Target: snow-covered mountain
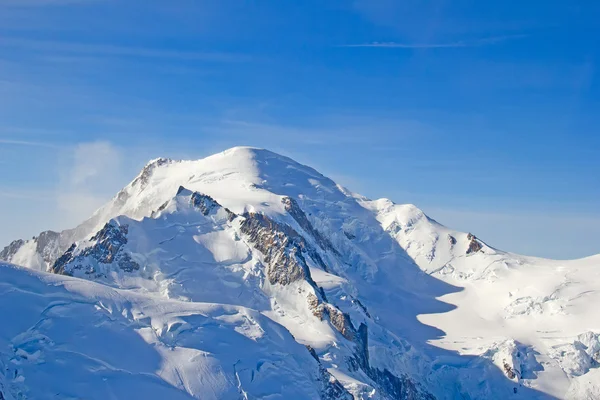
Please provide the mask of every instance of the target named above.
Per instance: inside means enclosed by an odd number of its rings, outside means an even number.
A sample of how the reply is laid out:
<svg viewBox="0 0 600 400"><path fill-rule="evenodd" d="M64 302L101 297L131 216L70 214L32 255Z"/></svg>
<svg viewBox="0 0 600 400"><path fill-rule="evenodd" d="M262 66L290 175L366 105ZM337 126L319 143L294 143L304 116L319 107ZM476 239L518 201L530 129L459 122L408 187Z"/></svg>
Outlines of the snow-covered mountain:
<svg viewBox="0 0 600 400"><path fill-rule="evenodd" d="M267 398L330 399L449 399L600 398L600 318L593 306L600 298L600 256L571 261L553 261L515 255L492 248L472 234L453 231L431 219L413 205L398 205L386 199L370 200L347 190L311 168L266 150L240 147L197 161L154 160L106 205L76 228L62 232L45 232L31 241L15 241L0 253L1 260L28 268L0 265L0 314L0 391L5 398L130 398L133 392L148 398L251 399Z"/></svg>

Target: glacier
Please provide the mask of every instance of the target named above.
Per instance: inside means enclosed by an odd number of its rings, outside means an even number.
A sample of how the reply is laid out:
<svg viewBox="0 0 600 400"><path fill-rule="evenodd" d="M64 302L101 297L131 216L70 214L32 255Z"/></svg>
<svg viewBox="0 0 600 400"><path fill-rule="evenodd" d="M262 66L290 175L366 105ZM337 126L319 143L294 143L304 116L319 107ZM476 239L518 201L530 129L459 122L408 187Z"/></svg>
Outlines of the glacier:
<svg viewBox="0 0 600 400"><path fill-rule="evenodd" d="M412 204L396 204L387 199L372 200L352 192L309 167L267 150L248 147L237 147L196 161L152 160L129 185L78 227L61 232L44 232L30 241L16 240L0 252L0 322L0 392L5 399L85 398L312 399L600 399L600 318L594 308L600 292L600 255L573 261L548 260L514 254L494 248L475 235L446 228Z"/></svg>

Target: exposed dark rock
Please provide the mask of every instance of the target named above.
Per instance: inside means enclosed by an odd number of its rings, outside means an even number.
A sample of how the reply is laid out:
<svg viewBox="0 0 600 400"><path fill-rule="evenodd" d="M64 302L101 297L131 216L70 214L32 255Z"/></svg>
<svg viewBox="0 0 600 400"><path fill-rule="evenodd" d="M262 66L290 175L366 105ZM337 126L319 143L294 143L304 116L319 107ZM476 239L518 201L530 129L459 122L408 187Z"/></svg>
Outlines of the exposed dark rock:
<svg viewBox="0 0 600 400"><path fill-rule="evenodd" d="M349 240L353 240L357 237L351 233L350 233L346 231L344 231L344 234Z"/></svg>
<svg viewBox="0 0 600 400"><path fill-rule="evenodd" d="M52 231L45 231L40 234L36 239L36 251L41 254L42 254L47 247L49 245L56 242L60 235L59 233Z"/></svg>
<svg viewBox="0 0 600 400"><path fill-rule="evenodd" d="M349 361L350 367L355 370L362 370L376 385L381 392L386 394L386 397L392 400L400 399L407 400L435 400L435 397L414 382L407 375L397 376L386 369L380 369L371 367L369 362L368 339L368 326L362 323L361 324L355 334L354 341L356 344L356 351L354 357Z"/></svg>
<svg viewBox="0 0 600 400"><path fill-rule="evenodd" d="M107 264L112 263L123 245L127 244L128 225L122 225L120 226L115 223L109 222L95 235L91 239L91 241L95 241L97 244L83 253L93 254L98 262Z"/></svg>
<svg viewBox="0 0 600 400"><path fill-rule="evenodd" d="M329 317L331 323L346 339L351 341L354 340L356 333L353 326L349 315L340 311L340 310L333 306L329 304L327 304L324 310Z"/></svg>
<svg viewBox="0 0 600 400"><path fill-rule="evenodd" d="M306 347L309 352L314 359L318 362L320 362L319 358L315 350L310 345L306 345Z"/></svg>
<svg viewBox="0 0 600 400"><path fill-rule="evenodd" d="M168 206L169 202L170 201L166 201L166 202L162 204L159 208L151 213L151 218L155 218L157 214L158 214L162 211Z"/></svg>
<svg viewBox="0 0 600 400"><path fill-rule="evenodd" d="M321 295L321 298L324 300L322 301L328 302L326 294L324 289L322 288L324 287L319 287L319 291Z"/></svg>
<svg viewBox="0 0 600 400"><path fill-rule="evenodd" d="M143 189L147 186L148 182L154 171L157 168L170 163L173 162L171 159L164 158L160 158L153 161L146 165L136 179L132 182L131 186L139 186Z"/></svg>
<svg viewBox="0 0 600 400"><path fill-rule="evenodd" d="M52 231L45 231L40 234L35 240L36 244L36 252L41 255L46 263L51 264L56 258L59 254L59 249L60 233Z"/></svg>
<svg viewBox="0 0 600 400"><path fill-rule="evenodd" d="M312 279L304 254L305 253L318 263L322 263L321 259L301 235L288 225L273 220L263 214L253 213L246 213L241 224L241 230L248 238L249 242L264 255L264 259L267 264L266 274L271 284L287 285L298 280L304 279L315 289L315 293L309 293L307 297L308 307L316 317L322 320L327 316L333 327L337 330L348 340L354 340L355 331L349 316L332 305L325 302L324 292Z"/></svg>
<svg viewBox="0 0 600 400"><path fill-rule="evenodd" d="M304 279L310 274L308 268L303 261L302 250L305 246L304 240L290 227L286 225L280 224L261 214L253 213L247 213L244 220L241 225L241 231L247 235L251 243L260 251L265 255L264 259L267 263L267 276L271 284L276 284L287 285L298 280Z"/></svg>
<svg viewBox="0 0 600 400"><path fill-rule="evenodd" d="M220 208L220 205L211 197L207 195L201 194L197 192L193 192L190 198L191 205L199 210L205 216L215 209Z"/></svg>
<svg viewBox="0 0 600 400"><path fill-rule="evenodd" d="M508 378L511 379L511 380L516 378L517 376L517 375L514 369L504 360L503 365L504 371Z"/></svg>
<svg viewBox="0 0 600 400"><path fill-rule="evenodd" d="M223 208L218 202L211 197L207 195L197 192L193 192L186 188L180 185L176 194L179 195L185 191L191 193L190 198L190 205L198 209L204 216L208 216L211 211L221 208ZM156 210L151 213L151 217L153 218L166 208L171 201L166 201ZM228 221L232 221L238 216L226 208L224 208L228 216Z"/></svg>
<svg viewBox="0 0 600 400"><path fill-rule="evenodd" d="M356 356L357 358L358 364L363 366L368 369L369 365L369 361L368 338L368 327L362 322L355 336L355 342L357 346Z"/></svg>
<svg viewBox="0 0 600 400"><path fill-rule="evenodd" d="M60 254L59 248L60 234L53 231L44 231L39 236L31 238L35 242L36 251L48 265L53 263L53 262ZM22 240L16 240L6 247L0 252L0 260L11 262L16 253L17 253L26 242Z"/></svg>
<svg viewBox="0 0 600 400"><path fill-rule="evenodd" d="M310 247L303 237L288 225L277 222L262 214L256 213L245 213L241 226L241 231L245 234L256 249L263 253L267 268L266 274L271 284L287 285L298 280L305 279L317 290L317 286L311 278L309 268L302 252L308 252L316 263L324 264L316 252L310 251Z"/></svg>
<svg viewBox="0 0 600 400"><path fill-rule="evenodd" d="M305 346L313 358L317 361L319 370L319 380L322 384L321 391L321 400L354 400L353 396L344 388L345 387L323 367L319 358L316 352L309 344Z"/></svg>
<svg viewBox="0 0 600 400"><path fill-rule="evenodd" d="M469 241L469 246L466 252L466 254L471 254L480 251L483 247L481 243L473 234L470 233L466 236Z"/></svg>
<svg viewBox="0 0 600 400"><path fill-rule="evenodd" d="M58 258L51 269L53 273L65 275L72 275L71 272L65 270L65 266L74 259L73 253L76 248L76 244L74 242L66 251L62 256Z"/></svg>
<svg viewBox="0 0 600 400"><path fill-rule="evenodd" d="M282 201L286 210L294 219L302 229L311 235L323 250L329 250L339 255L338 251L333 246L330 241L326 238L318 231L312 225L304 212L293 198L288 197L284 197Z"/></svg>
<svg viewBox="0 0 600 400"><path fill-rule="evenodd" d="M407 376L403 376L399 377L393 374L387 369L382 370L374 368L371 368L367 374L380 388L390 399L415 400L435 400L434 396L420 388Z"/></svg>
<svg viewBox="0 0 600 400"><path fill-rule="evenodd" d="M449 234L448 235L448 240L451 245L452 246L456 245L457 241L455 237Z"/></svg>
<svg viewBox="0 0 600 400"><path fill-rule="evenodd" d="M353 326L349 315L341 311L336 307L328 303L321 301L316 295L309 293L307 297L308 305L314 316L322 320L327 317L331 323L332 326L348 340L352 341L355 337L356 332Z"/></svg>
<svg viewBox="0 0 600 400"><path fill-rule="evenodd" d="M348 392L340 382L336 379L319 363L319 371L320 375L319 379L322 383L321 396L321 400L354 400L353 396Z"/></svg>
<svg viewBox="0 0 600 400"><path fill-rule="evenodd" d="M314 316L315 316L321 320L323 319L324 309L318 297L312 293L309 293L307 297L307 301L309 308L312 312Z"/></svg>
<svg viewBox="0 0 600 400"><path fill-rule="evenodd" d="M357 299L353 297L352 298L352 303L358 305L368 318L371 318L371 316L366 307Z"/></svg>
<svg viewBox="0 0 600 400"><path fill-rule="evenodd" d="M8 262L10 262L12 258L19 250L25 243L25 241L20 239L12 242L7 246L0 252L0 260Z"/></svg>
<svg viewBox="0 0 600 400"><path fill-rule="evenodd" d="M55 273L69 275L73 275L73 271L80 270L87 274L93 274L97 272L94 267L86 262L86 258L90 257L100 264L110 264L114 263L122 270L126 272L132 272L140 269L139 264L132 260L131 256L121 249L127 243L128 225L118 225L112 221L108 223L95 235L90 239L96 244L84 250L76 256L74 254L76 247L75 243L55 262L51 270Z"/></svg>

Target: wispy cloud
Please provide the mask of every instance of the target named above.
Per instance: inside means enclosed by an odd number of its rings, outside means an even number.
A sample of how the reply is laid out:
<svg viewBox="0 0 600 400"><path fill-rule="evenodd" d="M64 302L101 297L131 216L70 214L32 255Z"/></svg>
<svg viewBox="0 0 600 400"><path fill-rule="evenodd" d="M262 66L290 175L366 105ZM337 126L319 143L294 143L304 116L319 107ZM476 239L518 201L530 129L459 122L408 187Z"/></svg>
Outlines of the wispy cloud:
<svg viewBox="0 0 600 400"><path fill-rule="evenodd" d="M98 141L94 142L82 143L72 148L68 163L64 165L60 173L58 189L56 194L57 210L65 220L72 224L78 223L88 217L118 190L124 177L124 155L122 149L107 141Z"/></svg>
<svg viewBox="0 0 600 400"><path fill-rule="evenodd" d="M59 6L75 4L81 4L94 3L100 0L0 0L0 7L4 6L15 7L25 7L48 6Z"/></svg>
<svg viewBox="0 0 600 400"><path fill-rule="evenodd" d="M54 149L64 148L61 145L52 143L45 142L31 141L18 140L8 139L0 139L0 145L26 146L37 147L56 148Z"/></svg>
<svg viewBox="0 0 600 400"><path fill-rule="evenodd" d="M216 52L190 51L182 51L159 48L126 46L107 44L39 40L22 38L8 37L0 38L0 46L16 48L44 52L77 54L116 57L134 57L153 58L174 59L186 61L192 61L196 60L203 61L232 62L243 61L247 60L247 56L240 54Z"/></svg>
<svg viewBox="0 0 600 400"><path fill-rule="evenodd" d="M360 44L355 44L343 45L340 47L361 47L384 48L422 49L445 48L454 48L477 47L495 44L510 40L522 38L528 36L523 34L516 35L508 35L489 37L472 40L459 41L443 43L444 42L434 43L411 43L389 42L376 42Z"/></svg>
<svg viewBox="0 0 600 400"><path fill-rule="evenodd" d="M49 191L39 190L20 190L12 188L4 187L0 187L0 198L16 199L25 200L37 200L41 198L53 196L53 192Z"/></svg>

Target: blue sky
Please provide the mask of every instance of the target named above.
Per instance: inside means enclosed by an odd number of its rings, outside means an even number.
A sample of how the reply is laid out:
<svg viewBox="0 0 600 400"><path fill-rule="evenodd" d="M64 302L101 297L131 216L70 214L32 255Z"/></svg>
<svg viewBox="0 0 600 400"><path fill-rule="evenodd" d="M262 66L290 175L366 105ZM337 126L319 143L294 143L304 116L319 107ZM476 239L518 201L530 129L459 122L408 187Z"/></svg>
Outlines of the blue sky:
<svg viewBox="0 0 600 400"><path fill-rule="evenodd" d="M269 148L310 165L353 190L373 198L388 197L399 203L414 203L447 226L473 232L495 247L526 254L567 259L600 253L600 82L596 73L600 54L600 3L593 1L406 1L380 0L334 1L292 1L0 0L0 244L44 230L70 227L79 222L131 180L148 159L157 157L200 158L239 144Z"/></svg>

